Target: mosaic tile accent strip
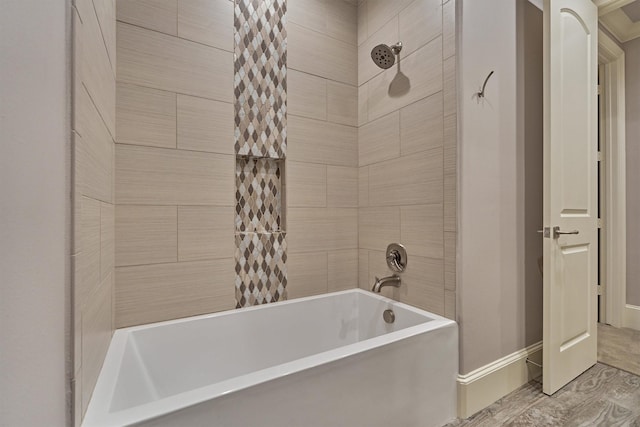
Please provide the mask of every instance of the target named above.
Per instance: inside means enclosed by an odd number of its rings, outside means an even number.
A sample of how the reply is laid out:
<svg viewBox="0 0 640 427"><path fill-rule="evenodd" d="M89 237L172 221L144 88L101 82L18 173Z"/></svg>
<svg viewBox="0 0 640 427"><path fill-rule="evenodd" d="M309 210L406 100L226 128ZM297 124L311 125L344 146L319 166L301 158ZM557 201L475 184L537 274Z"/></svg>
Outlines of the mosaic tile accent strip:
<svg viewBox="0 0 640 427"><path fill-rule="evenodd" d="M286 58L287 35L285 27L286 13L286 0L235 0L234 24L235 28L234 83L235 107L235 152L240 155L283 159L286 154Z"/></svg>
<svg viewBox="0 0 640 427"><path fill-rule="evenodd" d="M236 158L236 207L235 226L236 232L276 232L281 231L282 220L281 171L279 161L271 159Z"/></svg>
<svg viewBox="0 0 640 427"><path fill-rule="evenodd" d="M235 267L236 271L236 308L241 308L283 300L287 300L286 288L287 282L286 259L286 238L285 233L236 233Z"/></svg>

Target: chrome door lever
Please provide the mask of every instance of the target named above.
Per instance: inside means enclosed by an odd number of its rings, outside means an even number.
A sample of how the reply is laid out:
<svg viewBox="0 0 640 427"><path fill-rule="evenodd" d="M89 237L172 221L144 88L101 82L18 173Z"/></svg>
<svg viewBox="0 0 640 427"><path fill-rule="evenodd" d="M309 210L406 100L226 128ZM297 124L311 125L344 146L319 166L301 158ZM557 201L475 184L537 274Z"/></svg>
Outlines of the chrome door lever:
<svg viewBox="0 0 640 427"><path fill-rule="evenodd" d="M568 231L561 231L559 226L555 226L553 229L554 240L555 239L559 238L560 235L575 235L579 234L579 231L578 230Z"/></svg>

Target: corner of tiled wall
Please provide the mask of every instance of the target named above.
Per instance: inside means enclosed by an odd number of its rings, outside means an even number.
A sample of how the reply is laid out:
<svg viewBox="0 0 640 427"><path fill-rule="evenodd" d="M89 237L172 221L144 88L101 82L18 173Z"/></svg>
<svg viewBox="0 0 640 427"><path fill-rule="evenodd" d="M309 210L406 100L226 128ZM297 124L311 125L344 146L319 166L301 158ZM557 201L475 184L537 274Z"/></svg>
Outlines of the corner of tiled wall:
<svg viewBox="0 0 640 427"><path fill-rule="evenodd" d="M358 124L359 287L370 288L375 276L392 274L386 267L384 250L389 243L400 242L406 246L409 257L408 268L402 277L403 285L398 289L385 291L387 295L438 314L455 319L456 199L457 162L455 6L457 0L406 0L391 2L364 0L358 3ZM403 78L399 80L396 66L386 70L379 69L370 58L370 50L379 43L392 44L398 41L403 43L399 61Z"/></svg>
<svg viewBox="0 0 640 427"><path fill-rule="evenodd" d="M72 385L74 408L74 425L80 425L106 354L113 331L114 253L114 169L115 107L115 0L92 1L88 0L74 0L72 8L73 47L74 51L73 78L72 198L73 202L72 273L73 364L74 370Z"/></svg>

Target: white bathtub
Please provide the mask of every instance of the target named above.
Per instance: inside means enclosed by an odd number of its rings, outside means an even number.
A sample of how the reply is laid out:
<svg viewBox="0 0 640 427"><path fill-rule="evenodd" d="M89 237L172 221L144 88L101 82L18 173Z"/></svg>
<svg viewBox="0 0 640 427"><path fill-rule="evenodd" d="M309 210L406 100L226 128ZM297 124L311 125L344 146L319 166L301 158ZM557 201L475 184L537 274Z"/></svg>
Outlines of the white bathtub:
<svg viewBox="0 0 640 427"><path fill-rule="evenodd" d="M252 426L305 427L409 426L438 427L455 418L458 353L457 325L453 321L358 289L255 307L123 329L115 332L84 420L83 426L193 426L248 427ZM396 318L393 324L384 323L382 313L387 308L394 310Z"/></svg>

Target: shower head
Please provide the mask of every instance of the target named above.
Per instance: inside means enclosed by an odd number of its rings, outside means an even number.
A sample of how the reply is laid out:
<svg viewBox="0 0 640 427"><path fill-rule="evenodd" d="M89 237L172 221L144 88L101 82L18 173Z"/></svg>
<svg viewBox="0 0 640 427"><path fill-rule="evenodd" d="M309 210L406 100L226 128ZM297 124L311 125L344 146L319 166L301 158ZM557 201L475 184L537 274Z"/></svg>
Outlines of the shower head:
<svg viewBox="0 0 640 427"><path fill-rule="evenodd" d="M384 44L380 44L374 47L371 52L371 57L374 62L378 66L383 69L387 69L393 66L395 62L395 58L400 52L402 48L402 44L403 43L399 42L394 45L390 46Z"/></svg>

